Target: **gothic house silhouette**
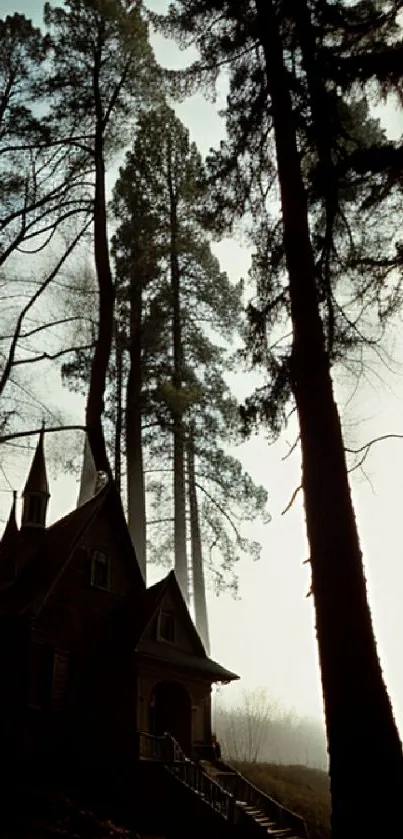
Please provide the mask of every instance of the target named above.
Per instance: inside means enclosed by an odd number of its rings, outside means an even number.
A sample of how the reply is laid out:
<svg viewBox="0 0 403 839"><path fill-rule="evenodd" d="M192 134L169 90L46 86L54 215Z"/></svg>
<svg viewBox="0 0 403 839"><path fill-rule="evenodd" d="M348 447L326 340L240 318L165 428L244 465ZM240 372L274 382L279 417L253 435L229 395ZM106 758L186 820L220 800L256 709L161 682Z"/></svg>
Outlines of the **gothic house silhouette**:
<svg viewBox="0 0 403 839"><path fill-rule="evenodd" d="M21 527L17 526L15 497L0 545L0 747L3 756L31 759L35 756L71 757L85 764L107 765L112 759L122 765L139 755L140 733L159 735L170 732L188 755L202 754L211 748L211 689L214 682L230 682L238 677L210 658L194 625L173 571L154 586L146 588L132 545L119 496L113 481L95 482L84 468L78 508L50 526L45 525L50 495L42 431L23 493Z"/></svg>

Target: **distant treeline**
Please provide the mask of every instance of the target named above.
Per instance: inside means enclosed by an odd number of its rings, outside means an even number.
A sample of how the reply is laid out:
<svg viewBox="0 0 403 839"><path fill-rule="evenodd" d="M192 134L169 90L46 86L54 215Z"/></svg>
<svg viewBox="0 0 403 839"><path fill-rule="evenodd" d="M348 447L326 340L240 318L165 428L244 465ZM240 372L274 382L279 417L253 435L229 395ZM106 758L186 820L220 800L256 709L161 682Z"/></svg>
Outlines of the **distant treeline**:
<svg viewBox="0 0 403 839"><path fill-rule="evenodd" d="M328 765L326 738L323 724L319 720L298 716L292 712L283 711L279 705L270 699L265 689L258 689L244 695L243 703L235 707L217 706L214 716L214 726L224 759L246 762L264 762L277 764L302 765L327 771Z"/></svg>

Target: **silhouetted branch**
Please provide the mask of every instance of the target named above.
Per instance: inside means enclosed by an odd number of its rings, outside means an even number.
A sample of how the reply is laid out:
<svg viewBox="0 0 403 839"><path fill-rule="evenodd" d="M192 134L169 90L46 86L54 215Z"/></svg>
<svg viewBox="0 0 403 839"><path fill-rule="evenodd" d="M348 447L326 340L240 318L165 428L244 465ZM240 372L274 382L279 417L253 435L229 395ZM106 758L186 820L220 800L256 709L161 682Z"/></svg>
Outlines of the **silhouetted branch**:
<svg viewBox="0 0 403 839"><path fill-rule="evenodd" d="M84 226L66 249L54 268L41 284L20 313L18 317L14 334L3 371L0 377L0 397L3 392L9 378L11 370L15 364L15 356L18 342L20 339L23 321L29 311L33 306L55 277L68 257L73 251L80 240L90 225L92 220L91 218Z"/></svg>
<svg viewBox="0 0 403 839"><path fill-rule="evenodd" d="M41 355L36 356L32 358L24 359L20 359L13 362L13 367L21 365L39 362L45 360L54 360L64 355L72 352L76 352L82 350L86 350L94 348L95 342L85 345L69 347L54 353L43 352Z"/></svg>
<svg viewBox="0 0 403 839"><path fill-rule="evenodd" d="M231 518L226 511L222 506L201 484L195 483L195 486L206 495L207 498L213 503L228 522L234 531L239 544L241 542L241 538L239 533L234 523Z"/></svg>
<svg viewBox="0 0 403 839"><path fill-rule="evenodd" d="M403 439L403 434L386 434L373 439L367 443L356 449L345 447L345 451L351 454L362 454L362 456L354 466L348 470L350 473L361 467L369 453L369 452L374 444L389 439ZM299 485L293 493L289 502L280 515L285 515L291 508L298 494L302 489L302 485ZM282 459L284 460L288 457L292 450ZM298 441L293 444L295 446Z"/></svg>
<svg viewBox="0 0 403 839"><path fill-rule="evenodd" d="M9 433L11 434L0 435L0 444L5 443L12 440L26 437L33 436L40 434L42 430L42 425L40 428L32 430L17 432ZM79 430L84 432L87 430L85 425L73 424L75 425L60 426L56 426L43 429L46 434L50 433L66 431Z"/></svg>
<svg viewBox="0 0 403 839"><path fill-rule="evenodd" d="M28 338L46 329L52 328L52 327L72 322L85 320L89 320L89 318L85 316L72 316L65 318L61 319L48 323L42 325L20 335L20 340ZM10 340L13 336L11 335L7 336Z"/></svg>
<svg viewBox="0 0 403 839"><path fill-rule="evenodd" d="M298 444L300 441L300 436L299 434L293 444L289 447L289 450L286 455L282 457L282 462L286 461L295 450L297 448Z"/></svg>
<svg viewBox="0 0 403 839"><path fill-rule="evenodd" d="M298 494L302 489L302 485L299 485L294 491L289 502L282 512L281 515L285 515L291 508Z"/></svg>
<svg viewBox="0 0 403 839"><path fill-rule="evenodd" d="M81 143L81 140L85 140L88 139L88 135L83 135L78 137L66 138L58 140L49 140L43 143L17 144L13 146L8 146L0 150L0 155L8 154L23 151L27 151L31 150L36 151L45 151L52 147L63 147L61 146L71 147L75 146L89 153L93 151L91 146L87 146Z"/></svg>
<svg viewBox="0 0 403 839"><path fill-rule="evenodd" d="M373 439L367 443L360 447L356 449L349 448L345 448L345 451L351 454L355 454L357 455L362 453L362 457L360 459L349 471L353 471L358 468L361 467L369 453L373 445L379 442L389 439L403 439L403 434L398 434L390 434L382 435L378 437Z"/></svg>

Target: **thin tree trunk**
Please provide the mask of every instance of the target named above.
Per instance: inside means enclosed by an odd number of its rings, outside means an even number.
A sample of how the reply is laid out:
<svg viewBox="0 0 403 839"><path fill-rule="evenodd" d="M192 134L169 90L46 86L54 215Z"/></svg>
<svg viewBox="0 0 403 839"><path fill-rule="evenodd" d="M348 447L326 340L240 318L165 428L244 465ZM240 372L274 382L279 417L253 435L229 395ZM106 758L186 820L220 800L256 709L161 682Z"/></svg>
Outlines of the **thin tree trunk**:
<svg viewBox="0 0 403 839"><path fill-rule="evenodd" d="M104 396L108 366L111 352L113 336L113 318L115 291L110 264L107 229L105 185L105 175L102 102L99 85L100 55L96 55L94 61L93 87L96 123L94 148L95 164L94 229L94 255L98 285L99 305L99 315L98 334L92 362L86 408L86 419L87 433L97 471L105 471L109 476L111 472L102 425L102 417L104 410Z"/></svg>
<svg viewBox="0 0 403 839"><path fill-rule="evenodd" d="M188 488L190 519L191 551L191 556L193 583L193 590L196 627L203 642L208 655L210 655L210 643L204 573L198 504L195 475L195 459L193 438L188 441L187 452L188 480Z"/></svg>
<svg viewBox="0 0 403 839"><path fill-rule="evenodd" d="M184 433L183 423L181 418L176 418L174 422L174 533L175 555L175 573L184 598L188 604L189 601L186 537L186 505L185 482L185 456Z"/></svg>
<svg viewBox="0 0 403 839"><path fill-rule="evenodd" d="M127 385L126 414L127 487L128 499L128 521L129 531L143 578L146 583L146 510L143 453L142 424L142 289L141 277L132 276L130 292L130 347L129 352L130 364Z"/></svg>
<svg viewBox="0 0 403 839"><path fill-rule="evenodd" d="M399 830L401 819L400 797L403 787L403 763L401 746L378 658L367 598L361 551L351 498L339 416L334 397L317 297L314 262L308 224L308 211L280 37L272 0L256 0L258 31L265 57L275 133L293 328L291 373L300 426L304 494L318 641L329 751L332 801L332 839L351 839L366 835L392 835Z"/></svg>
<svg viewBox="0 0 403 839"><path fill-rule="evenodd" d="M121 476L122 478L121 459L122 432L123 422L122 391L123 385L123 355L118 326L116 319L114 327L115 348L115 361L116 369L115 392L115 409L116 413L115 422L114 449L114 473L116 488L121 495Z"/></svg>
<svg viewBox="0 0 403 839"><path fill-rule="evenodd" d="M178 397L174 406L173 426L174 446L173 468L174 472L174 526L175 572L183 597L189 603L187 558L186 535L186 498L185 475L185 432L180 401L180 392L182 387L183 365L183 355L181 325L180 287L180 271L178 257L178 245L177 241L178 231L177 203L172 168L172 150L168 141L168 185L170 197L170 261L172 304L173 371L172 382Z"/></svg>

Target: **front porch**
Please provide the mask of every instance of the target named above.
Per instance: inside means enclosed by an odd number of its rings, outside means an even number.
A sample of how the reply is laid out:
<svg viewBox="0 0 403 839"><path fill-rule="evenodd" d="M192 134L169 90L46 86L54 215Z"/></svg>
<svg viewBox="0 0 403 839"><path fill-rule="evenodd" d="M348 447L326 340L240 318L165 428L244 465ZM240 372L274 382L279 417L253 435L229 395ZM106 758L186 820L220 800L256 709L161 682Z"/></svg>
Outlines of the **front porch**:
<svg viewBox="0 0 403 839"><path fill-rule="evenodd" d="M163 665L150 662L143 662L137 673L137 731L158 738L164 737L167 731L178 742L183 752L189 756L195 756L201 749L210 754L212 746L211 701L211 682L190 673L181 672L164 661Z"/></svg>

